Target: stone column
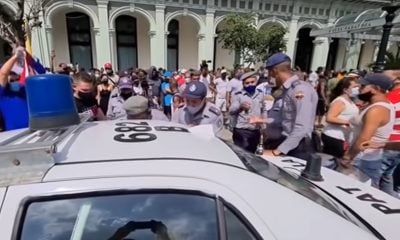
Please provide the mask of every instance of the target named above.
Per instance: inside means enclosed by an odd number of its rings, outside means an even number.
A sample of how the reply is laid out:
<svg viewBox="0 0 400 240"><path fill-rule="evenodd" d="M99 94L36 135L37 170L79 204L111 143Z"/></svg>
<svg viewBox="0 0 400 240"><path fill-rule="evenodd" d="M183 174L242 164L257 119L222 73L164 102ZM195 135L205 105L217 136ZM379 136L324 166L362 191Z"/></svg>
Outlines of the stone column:
<svg viewBox="0 0 400 240"><path fill-rule="evenodd" d="M361 45L361 41L357 39L349 39L348 42L347 48L347 53L345 59L345 69L348 70L353 69L357 69L358 62L360 55Z"/></svg>
<svg viewBox="0 0 400 240"><path fill-rule="evenodd" d="M156 24L155 34L151 40L150 47L155 49L151 51L151 65L165 68L167 67L166 62L167 64L167 48L166 46L167 42L166 41L167 37L166 33L167 29L165 29L165 5L161 4L157 4L159 5L156 5L156 14L155 18Z"/></svg>
<svg viewBox="0 0 400 240"><path fill-rule="evenodd" d="M108 19L109 21L108 10L108 0L97 0L97 5L98 3L97 10L98 8L99 25L98 34L95 35L95 40L96 40L95 44L96 48L97 64L98 67L106 63L111 61L111 57L110 50L112 46L110 43L109 32L109 24Z"/></svg>
<svg viewBox="0 0 400 240"><path fill-rule="evenodd" d="M204 44L204 60L209 60L213 61L214 57L214 39L215 35L214 28L214 18L215 10L213 9L207 9L206 14L206 24ZM200 58L201 53L199 51L199 58ZM199 65L203 59L198 59L200 60L200 61ZM210 66L213 66L214 63L211 63ZM199 43L199 49L200 51L200 41Z"/></svg>
<svg viewBox="0 0 400 240"><path fill-rule="evenodd" d="M154 30L150 30L148 33L149 38L150 42L150 63L151 65L160 66L161 63L162 65L162 61L159 60L160 52L163 52L164 49L157 46L158 44L156 36L157 36L157 32Z"/></svg>
<svg viewBox="0 0 400 240"><path fill-rule="evenodd" d="M311 70L316 71L318 67L325 67L326 65L327 60L329 51L329 42L327 38L325 37L317 37L313 42L314 44L314 48L313 55L312 59Z"/></svg>
<svg viewBox="0 0 400 240"><path fill-rule="evenodd" d="M110 28L112 29L109 29L110 47L111 52L110 55L110 60L113 66L117 66L115 67L118 68L118 58L116 37L116 33L114 28Z"/></svg>
<svg viewBox="0 0 400 240"><path fill-rule="evenodd" d="M42 65L46 66L50 66L50 62L49 60L50 56L50 52L45 50L47 50L47 45L46 41L45 32L42 26L43 22L44 22L42 13L39 13L38 19L34 19L30 21L31 27L31 41L32 55L37 58L38 58Z"/></svg>
<svg viewBox="0 0 400 240"><path fill-rule="evenodd" d="M374 41L374 46L373 57L372 61L374 64L377 58L378 53L380 45L380 41Z"/></svg>
<svg viewBox="0 0 400 240"><path fill-rule="evenodd" d="M293 61L294 63L295 57L295 51L297 35L297 30L299 17L297 16L292 16L292 18L290 22L289 23L289 28L287 33L284 38L286 41L286 53Z"/></svg>
<svg viewBox="0 0 400 240"><path fill-rule="evenodd" d="M198 63L197 67L199 67L203 59L204 60L211 60L213 59L208 59L204 58L206 57L205 53L206 49L206 35L202 33L200 33L197 35L198 41ZM183 66L185 64L180 63L179 65Z"/></svg>
<svg viewBox="0 0 400 240"><path fill-rule="evenodd" d="M52 51L55 51L54 47L53 38L53 30L51 26L47 26L44 28L45 36L45 42L48 44L46 44L48 59L48 66L51 67L51 60L50 56L52 53ZM54 66L56 69L56 62L54 62Z"/></svg>

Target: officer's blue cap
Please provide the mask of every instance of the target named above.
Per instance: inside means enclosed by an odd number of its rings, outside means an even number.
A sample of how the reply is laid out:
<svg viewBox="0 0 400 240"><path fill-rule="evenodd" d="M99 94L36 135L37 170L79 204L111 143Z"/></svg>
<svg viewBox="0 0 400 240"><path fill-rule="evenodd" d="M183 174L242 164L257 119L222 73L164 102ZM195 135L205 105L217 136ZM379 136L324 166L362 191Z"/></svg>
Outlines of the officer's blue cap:
<svg viewBox="0 0 400 240"><path fill-rule="evenodd" d="M269 68L269 69L274 67L275 66L284 62L291 62L291 61L290 57L285 54L280 52L281 53L276 53L271 56L266 60L265 64L265 68Z"/></svg>
<svg viewBox="0 0 400 240"><path fill-rule="evenodd" d="M207 93L207 87L202 82L198 81L191 81L186 87L184 91L183 97L186 98L202 99L206 97Z"/></svg>
<svg viewBox="0 0 400 240"><path fill-rule="evenodd" d="M368 74L363 78L360 80L360 84L363 85L373 85L377 86L386 91L392 88L392 87L394 83L390 78L385 75L381 73L371 73L373 74Z"/></svg>

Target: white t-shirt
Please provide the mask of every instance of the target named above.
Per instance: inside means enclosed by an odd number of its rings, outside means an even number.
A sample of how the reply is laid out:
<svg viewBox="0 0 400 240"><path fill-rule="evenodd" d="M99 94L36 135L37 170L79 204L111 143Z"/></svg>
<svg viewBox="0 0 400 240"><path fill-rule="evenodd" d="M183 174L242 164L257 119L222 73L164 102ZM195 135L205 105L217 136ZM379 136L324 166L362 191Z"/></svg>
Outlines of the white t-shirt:
<svg viewBox="0 0 400 240"><path fill-rule="evenodd" d="M327 123L323 131L324 134L330 137L344 141L347 140L348 142L352 142L353 136L353 130L350 128L346 128L341 125ZM340 96L333 100L331 104L332 104L338 101L341 101L345 106L343 110L338 116L337 118L341 120L349 121L351 119L355 117L359 114L359 109L355 104L355 103L341 96Z"/></svg>
<svg viewBox="0 0 400 240"><path fill-rule="evenodd" d="M220 78L219 78L215 80L215 82L217 93L217 98L221 99L225 99L226 98L227 88L229 81L227 79L223 80Z"/></svg>
<svg viewBox="0 0 400 240"><path fill-rule="evenodd" d="M311 72L313 73L310 73L309 77L309 81L313 87L316 87L318 84L318 78L319 78L317 73L315 72Z"/></svg>
<svg viewBox="0 0 400 240"><path fill-rule="evenodd" d="M213 94L209 87L209 86L212 82L211 76L209 75L205 76L207 77L200 76L200 80L199 81L205 84L207 88L207 96L205 97L209 98L212 98L213 96Z"/></svg>
<svg viewBox="0 0 400 240"><path fill-rule="evenodd" d="M362 127L364 123L363 121L363 117L370 108L374 106L381 106L386 108L390 110L390 116L389 120L387 124L381 127L379 127L371 138L371 141L379 143L385 142L389 139L390 135L393 131L393 128L395 120L395 109L393 104L384 102L379 102L372 104L362 111L359 116L358 116L351 121L355 128L355 136L358 136L360 134ZM383 149L366 149L358 154L355 158L370 161L374 161L378 160L382 158Z"/></svg>

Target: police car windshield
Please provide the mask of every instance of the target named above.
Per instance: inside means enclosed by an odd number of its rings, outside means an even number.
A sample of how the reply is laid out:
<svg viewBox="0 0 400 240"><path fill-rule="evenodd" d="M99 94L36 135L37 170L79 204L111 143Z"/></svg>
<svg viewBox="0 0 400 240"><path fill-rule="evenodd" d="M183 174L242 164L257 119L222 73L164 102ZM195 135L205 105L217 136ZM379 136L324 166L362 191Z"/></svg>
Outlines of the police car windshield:
<svg viewBox="0 0 400 240"><path fill-rule="evenodd" d="M329 196L311 183L301 177L290 174L278 167L256 155L252 153L248 152L229 142L225 142L236 154L240 159L246 167L247 169L264 177L281 185L294 191L326 208L343 217L348 220L353 221L343 212L343 208Z"/></svg>

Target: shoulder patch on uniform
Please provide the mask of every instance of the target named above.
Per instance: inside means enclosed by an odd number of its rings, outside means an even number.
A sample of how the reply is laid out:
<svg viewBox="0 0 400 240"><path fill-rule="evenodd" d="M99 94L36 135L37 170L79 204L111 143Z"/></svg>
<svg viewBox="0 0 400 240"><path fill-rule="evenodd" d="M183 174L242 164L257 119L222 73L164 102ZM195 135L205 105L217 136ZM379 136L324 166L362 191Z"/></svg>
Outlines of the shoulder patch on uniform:
<svg viewBox="0 0 400 240"><path fill-rule="evenodd" d="M118 97L118 94L115 94L111 96L111 98L115 98Z"/></svg>
<svg viewBox="0 0 400 240"><path fill-rule="evenodd" d="M211 106L209 109L209 111L213 113L218 116L222 113L221 112L217 107Z"/></svg>
<svg viewBox="0 0 400 240"><path fill-rule="evenodd" d="M297 80L291 83L293 84L291 86L294 88L297 86L302 84L301 80Z"/></svg>
<svg viewBox="0 0 400 240"><path fill-rule="evenodd" d="M295 98L299 100L304 98L304 92L302 91L297 91L297 93L296 91L294 95L295 97Z"/></svg>

